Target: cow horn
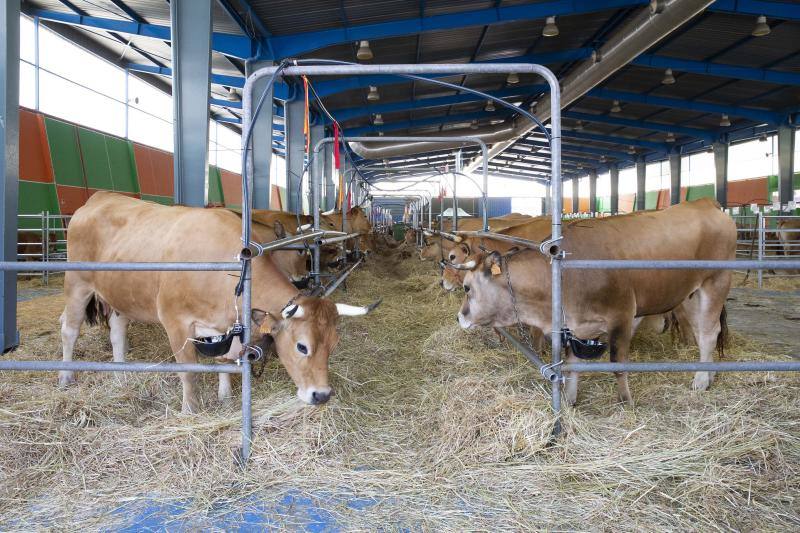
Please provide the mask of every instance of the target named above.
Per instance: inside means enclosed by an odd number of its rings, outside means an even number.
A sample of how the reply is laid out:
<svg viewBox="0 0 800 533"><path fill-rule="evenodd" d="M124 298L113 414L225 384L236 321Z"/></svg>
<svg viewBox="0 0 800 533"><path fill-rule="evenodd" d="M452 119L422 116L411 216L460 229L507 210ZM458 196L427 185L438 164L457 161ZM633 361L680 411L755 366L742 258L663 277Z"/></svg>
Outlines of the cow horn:
<svg viewBox="0 0 800 533"><path fill-rule="evenodd" d="M458 242L456 240L457 236L453 234L444 232L439 232L440 235L444 238L451 241L456 242Z"/></svg>
<svg viewBox="0 0 800 533"><path fill-rule="evenodd" d="M453 268L459 270L470 270L474 269L476 265L476 261L474 259L464 263L448 263Z"/></svg>
<svg viewBox="0 0 800 533"><path fill-rule="evenodd" d="M375 302L367 306L356 306L340 303L336 303L336 306L339 316L362 316L367 314L374 310L382 301L382 299L380 299Z"/></svg>
<svg viewBox="0 0 800 533"><path fill-rule="evenodd" d="M288 304L281 312L281 314L284 319L288 319L293 317L300 318L304 315L304 311L302 307L296 304Z"/></svg>

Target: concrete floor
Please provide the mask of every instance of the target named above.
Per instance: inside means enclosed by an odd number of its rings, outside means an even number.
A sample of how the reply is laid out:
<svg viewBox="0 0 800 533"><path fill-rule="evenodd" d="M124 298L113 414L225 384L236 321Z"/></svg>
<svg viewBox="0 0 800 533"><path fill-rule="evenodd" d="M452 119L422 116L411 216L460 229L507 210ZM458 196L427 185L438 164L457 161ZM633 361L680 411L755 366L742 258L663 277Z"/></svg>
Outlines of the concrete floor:
<svg viewBox="0 0 800 533"><path fill-rule="evenodd" d="M728 298L728 320L730 329L774 348L778 354L800 358L800 290L792 291L781 291L746 288L732 288Z"/></svg>

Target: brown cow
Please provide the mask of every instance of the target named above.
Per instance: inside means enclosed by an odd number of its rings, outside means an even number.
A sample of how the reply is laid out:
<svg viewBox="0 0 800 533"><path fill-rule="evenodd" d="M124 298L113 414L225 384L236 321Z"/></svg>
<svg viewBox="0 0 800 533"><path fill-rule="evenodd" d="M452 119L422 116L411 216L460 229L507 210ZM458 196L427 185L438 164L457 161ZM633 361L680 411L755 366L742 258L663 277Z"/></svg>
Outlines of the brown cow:
<svg viewBox="0 0 800 533"><path fill-rule="evenodd" d="M699 346L701 362L713 361L714 347L720 348L726 336L724 306L731 282L731 271L707 270L565 270L563 276L563 310L566 326L580 339L609 338L611 361L626 362L635 318L666 313L682 304ZM671 207L662 211L639 212L623 216L581 220L565 226L561 245L571 259L684 259L731 260L735 258L736 226L712 199L701 199ZM535 250L524 250L510 256L480 252L468 260L473 266L464 279L465 299L457 318L464 329L483 324L497 327L515 325L517 320L509 287L509 279L516 298L519 320L545 331L551 331L551 272L549 259ZM693 383L694 390L706 390L713 378L714 372L696 372ZM566 399L573 404L577 396L578 374L567 376ZM631 402L626 373L619 373L617 378L620 400ZM567 360L576 361L575 356L570 353Z"/></svg>
<svg viewBox="0 0 800 533"><path fill-rule="evenodd" d="M371 252L371 246L367 235L372 231L372 226L364 210L357 206L350 209L347 213L344 230L342 230L343 217L341 211L336 211L323 213L323 218L337 231L343 231L348 234L353 233L359 233L359 246L362 252ZM352 246L352 241L348 241L348 246Z"/></svg>
<svg viewBox="0 0 800 533"><path fill-rule="evenodd" d="M72 361L74 346L84 318L95 319L100 308L109 322L114 361L124 361L126 352L126 328L130 321L161 323L167 332L173 354L179 363L197 363L197 355L190 338L223 335L239 317L234 288L240 278L228 272L71 272L66 273L64 288L67 303L61 318L64 361ZM207 262L232 261L241 249L241 219L228 210L164 206L109 192L96 192L75 214L70 224L67 248L69 261L152 262L177 261ZM337 304L325 299L300 296L299 292L278 270L268 254L252 260L252 321L273 338L279 358L297 387L299 399L312 404L325 403L331 394L328 378L328 358L337 341L336 324L338 316L364 315L371 309ZM180 373L183 389L182 411L195 413L199 406L193 373ZM230 376L220 373L219 398L224 402L231 397ZM74 381L73 371L61 371L58 383L66 386ZM235 338L227 359L236 359L242 345ZM254 238L267 240L260 227L253 227Z"/></svg>

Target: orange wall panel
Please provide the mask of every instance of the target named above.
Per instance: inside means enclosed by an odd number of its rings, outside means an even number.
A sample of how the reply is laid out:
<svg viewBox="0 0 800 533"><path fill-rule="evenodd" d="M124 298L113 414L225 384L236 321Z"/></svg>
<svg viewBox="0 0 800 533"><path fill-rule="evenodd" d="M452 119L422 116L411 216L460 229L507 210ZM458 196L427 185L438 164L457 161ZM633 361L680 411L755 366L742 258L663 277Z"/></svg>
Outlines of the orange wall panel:
<svg viewBox="0 0 800 533"><path fill-rule="evenodd" d="M162 196L168 196L172 197L174 194L174 174L173 157L171 153L161 151L154 149L149 149L153 168L153 172L155 183L155 189L159 192L153 193Z"/></svg>
<svg viewBox="0 0 800 533"><path fill-rule="evenodd" d="M240 206L242 202L242 190L241 175L239 174L222 169L219 169L221 182L225 204L229 206L233 205Z"/></svg>
<svg viewBox="0 0 800 533"><path fill-rule="evenodd" d="M664 209L670 206L670 190L666 189L662 189L658 191L657 209Z"/></svg>
<svg viewBox="0 0 800 533"><path fill-rule="evenodd" d="M86 202L89 196L87 189L81 187L62 185L57 185L57 194L62 215L71 215Z"/></svg>
<svg viewBox="0 0 800 533"><path fill-rule="evenodd" d="M54 179L51 158L42 116L24 109L20 109L19 116L19 165L20 179L30 181L52 183Z"/></svg>
<svg viewBox="0 0 800 533"><path fill-rule="evenodd" d="M628 213L634 211L635 194L626 194L622 195L619 195L619 205L618 207L620 212Z"/></svg>
<svg viewBox="0 0 800 533"><path fill-rule="evenodd" d="M134 143L134 156L136 164L140 190L142 194L154 195L157 194L157 189L152 160L151 155L151 149L142 145Z"/></svg>
<svg viewBox="0 0 800 533"><path fill-rule="evenodd" d="M584 213L589 212L590 207L589 204L589 198L587 197L580 197L579 200L579 211Z"/></svg>
<svg viewBox="0 0 800 533"><path fill-rule="evenodd" d="M749 205L753 203L764 204L770 203L768 199L768 178L764 177L762 178L750 179L738 181L733 181L728 183L728 206L738 206Z"/></svg>
<svg viewBox="0 0 800 533"><path fill-rule="evenodd" d="M270 208L276 210L283 210L282 202L281 201L280 192L279 188L275 185L271 185L271 191Z"/></svg>

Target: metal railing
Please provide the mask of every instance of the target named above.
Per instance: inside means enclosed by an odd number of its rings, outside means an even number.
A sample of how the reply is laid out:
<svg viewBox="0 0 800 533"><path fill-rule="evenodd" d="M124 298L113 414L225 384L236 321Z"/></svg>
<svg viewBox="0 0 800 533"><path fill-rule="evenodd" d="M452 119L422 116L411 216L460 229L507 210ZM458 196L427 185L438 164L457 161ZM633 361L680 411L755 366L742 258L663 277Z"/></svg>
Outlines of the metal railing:
<svg viewBox="0 0 800 533"><path fill-rule="evenodd" d="M737 227L737 243L736 254L737 258L766 260L779 258L786 259L800 259L800 216L794 215L768 215L759 212L751 215L732 215ZM771 278L785 278L800 277L800 272L792 268L784 269L775 269L757 268L756 273L758 287L762 289L764 279ZM780 227L782 223L790 223L795 221L799 224L797 228ZM747 276L751 271L740 271Z"/></svg>
<svg viewBox="0 0 800 533"><path fill-rule="evenodd" d="M17 261L26 261L45 262L52 261L66 261L66 237L70 215L53 214L48 211L43 211L38 214L18 214ZM50 273L47 269L31 271L26 275L35 276L41 276L44 285L48 285ZM34 221L36 227L25 227L29 221Z"/></svg>

